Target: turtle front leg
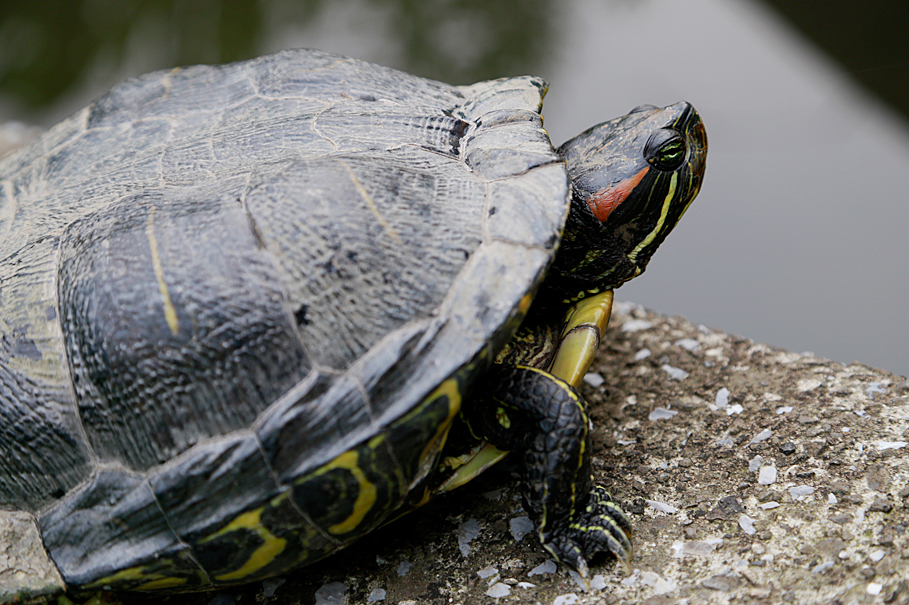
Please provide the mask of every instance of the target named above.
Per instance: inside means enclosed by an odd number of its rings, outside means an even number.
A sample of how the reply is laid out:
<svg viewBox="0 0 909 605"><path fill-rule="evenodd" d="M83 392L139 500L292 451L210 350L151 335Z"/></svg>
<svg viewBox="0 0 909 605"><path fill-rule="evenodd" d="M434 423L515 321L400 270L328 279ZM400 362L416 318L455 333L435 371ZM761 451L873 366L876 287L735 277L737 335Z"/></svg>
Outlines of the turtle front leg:
<svg viewBox="0 0 909 605"><path fill-rule="evenodd" d="M630 521L607 491L594 483L590 470L589 421L586 402L576 389L589 368L610 316L613 297L612 290L582 299L571 308L560 331L543 322L532 322L507 346L479 399L465 404L465 416L474 433L500 450L515 450L524 456L525 504L536 524L539 541L560 561L568 564L587 577L587 559L598 552L610 551L627 566L632 550L629 538L631 531Z"/></svg>
<svg viewBox="0 0 909 605"><path fill-rule="evenodd" d="M567 316L559 338L558 349L549 369L551 374L566 381L574 387L578 387L590 366L610 318L614 295L612 289L581 300L572 307Z"/></svg>
<svg viewBox="0 0 909 605"><path fill-rule="evenodd" d="M503 450L512 450L523 456L525 505L536 526L537 536L544 547L558 560L576 569L583 577L587 577L587 559L599 552L610 551L626 564L631 555L630 522L608 492L593 483L590 468L589 425L586 404L580 394L568 383L543 370L524 366L498 366L493 372L489 386L482 397L466 405L463 410L473 433Z"/></svg>

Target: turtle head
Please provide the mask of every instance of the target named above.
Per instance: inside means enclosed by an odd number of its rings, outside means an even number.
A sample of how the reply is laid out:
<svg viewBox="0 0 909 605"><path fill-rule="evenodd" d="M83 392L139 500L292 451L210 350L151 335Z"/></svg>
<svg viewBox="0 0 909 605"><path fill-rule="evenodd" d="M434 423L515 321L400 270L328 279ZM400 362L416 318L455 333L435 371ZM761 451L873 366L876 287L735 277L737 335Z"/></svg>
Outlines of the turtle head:
<svg viewBox="0 0 909 605"><path fill-rule="evenodd" d="M707 149L706 133L699 115L688 102L680 102L663 108L647 105L637 107L626 115L593 127L563 144L557 151L565 159L572 184L572 204L561 247L544 288L564 301L574 301L589 294L614 288L643 272L652 255L679 220L699 191L704 174Z"/></svg>

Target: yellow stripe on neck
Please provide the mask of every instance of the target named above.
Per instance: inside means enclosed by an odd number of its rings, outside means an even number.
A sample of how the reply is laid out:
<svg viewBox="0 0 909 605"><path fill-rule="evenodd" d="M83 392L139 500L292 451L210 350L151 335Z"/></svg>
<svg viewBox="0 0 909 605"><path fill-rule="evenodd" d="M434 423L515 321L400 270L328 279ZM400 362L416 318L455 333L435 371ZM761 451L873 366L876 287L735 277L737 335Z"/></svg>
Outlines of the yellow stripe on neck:
<svg viewBox="0 0 909 605"><path fill-rule="evenodd" d="M675 197L678 180L678 172L674 172L671 177L669 185L669 189L662 205L660 217L655 227L634 249L628 256L631 261L635 263L637 255L653 241L663 228L670 207Z"/></svg>

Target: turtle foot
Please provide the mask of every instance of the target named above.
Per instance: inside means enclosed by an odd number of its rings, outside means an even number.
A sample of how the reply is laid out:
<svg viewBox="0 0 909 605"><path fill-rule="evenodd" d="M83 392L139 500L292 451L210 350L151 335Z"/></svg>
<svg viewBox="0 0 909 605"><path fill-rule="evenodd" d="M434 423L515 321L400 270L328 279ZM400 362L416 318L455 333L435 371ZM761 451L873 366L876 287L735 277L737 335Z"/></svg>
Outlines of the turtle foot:
<svg viewBox="0 0 909 605"><path fill-rule="evenodd" d="M571 522L560 531L553 532L548 543L544 543L544 547L554 555L558 561L572 567L584 578L588 577L587 559L601 552L612 552L628 571L633 551L630 536L632 532L630 520L608 492L600 486L593 486L586 507L578 509L575 513Z"/></svg>

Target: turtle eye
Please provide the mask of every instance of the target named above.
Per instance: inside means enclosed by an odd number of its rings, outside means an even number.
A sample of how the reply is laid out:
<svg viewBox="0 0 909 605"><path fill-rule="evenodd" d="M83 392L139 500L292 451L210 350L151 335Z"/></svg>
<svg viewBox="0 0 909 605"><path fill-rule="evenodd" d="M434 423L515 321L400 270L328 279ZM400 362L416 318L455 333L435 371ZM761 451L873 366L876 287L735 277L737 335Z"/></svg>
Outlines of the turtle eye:
<svg viewBox="0 0 909 605"><path fill-rule="evenodd" d="M654 132L650 137L644 147L644 155L648 162L656 168L663 171L673 171L682 165L686 157L687 149L684 139L679 132L669 128L664 128Z"/></svg>

